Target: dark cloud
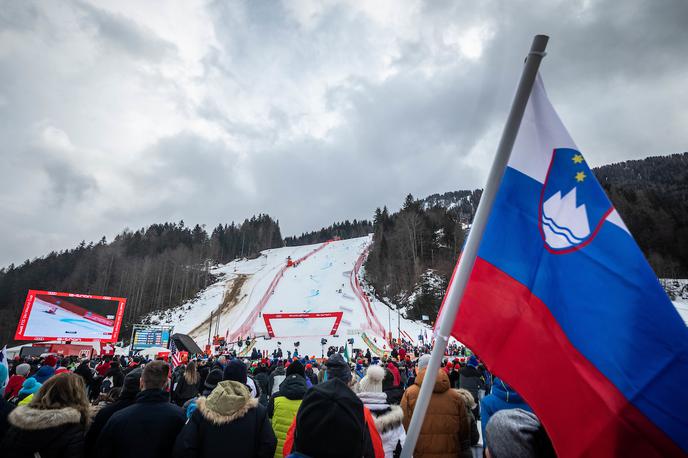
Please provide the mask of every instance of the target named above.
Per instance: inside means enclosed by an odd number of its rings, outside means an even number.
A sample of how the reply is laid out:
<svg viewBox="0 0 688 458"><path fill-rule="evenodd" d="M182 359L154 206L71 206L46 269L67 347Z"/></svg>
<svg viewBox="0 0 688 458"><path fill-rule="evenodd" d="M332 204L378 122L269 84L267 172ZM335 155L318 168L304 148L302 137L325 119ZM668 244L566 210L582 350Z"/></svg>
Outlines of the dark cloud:
<svg viewBox="0 0 688 458"><path fill-rule="evenodd" d="M398 207L408 192L418 195L482 186L503 125L526 52L534 33L546 33L552 37L541 71L551 98L568 129L593 165L685 150L688 63L684 55L688 34L686 1L516 1L387 3L234 2L184 3L171 8L118 2L0 2L0 159L1 265L114 233L125 227L139 227L153 222L182 219L212 226L266 211L280 220L284 236L314 229L340 219L369 218L376 206ZM41 140L46 125L60 133L55 144Z"/></svg>

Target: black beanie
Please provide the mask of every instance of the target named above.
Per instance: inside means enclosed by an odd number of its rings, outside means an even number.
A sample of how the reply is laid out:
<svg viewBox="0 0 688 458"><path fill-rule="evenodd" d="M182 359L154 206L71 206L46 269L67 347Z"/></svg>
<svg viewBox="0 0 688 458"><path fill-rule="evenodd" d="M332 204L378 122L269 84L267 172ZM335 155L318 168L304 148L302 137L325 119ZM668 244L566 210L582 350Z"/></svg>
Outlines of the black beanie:
<svg viewBox="0 0 688 458"><path fill-rule="evenodd" d="M341 379L333 379L317 385L308 390L297 412L293 451L309 456L347 457L362 456L368 439L362 402ZM339 441L333 446L332 437L333 430L337 433L337 437L346 437L346 441Z"/></svg>
<svg viewBox="0 0 688 458"><path fill-rule="evenodd" d="M123 385L121 395L126 398L133 397L140 391L140 379L142 375L143 369L137 368L129 373L125 376Z"/></svg>
<svg viewBox="0 0 688 458"><path fill-rule="evenodd" d="M288 376L294 374L300 375L304 377L305 377L305 369L302 363L298 360L295 360L297 361L293 361L287 368L286 371L286 375Z"/></svg>
<svg viewBox="0 0 688 458"><path fill-rule="evenodd" d="M339 379L348 384L352 380L351 368L340 353L335 353L330 356L326 363L327 369L327 379L329 380L333 378Z"/></svg>
<svg viewBox="0 0 688 458"><path fill-rule="evenodd" d="M239 382L245 384L247 383L247 369L245 364L241 361L237 359L231 359L228 363L224 370L223 376L223 380L231 380Z"/></svg>
<svg viewBox="0 0 688 458"><path fill-rule="evenodd" d="M220 369L212 369L208 374L204 383L204 387L209 390L213 390L219 382L223 380L223 371Z"/></svg>

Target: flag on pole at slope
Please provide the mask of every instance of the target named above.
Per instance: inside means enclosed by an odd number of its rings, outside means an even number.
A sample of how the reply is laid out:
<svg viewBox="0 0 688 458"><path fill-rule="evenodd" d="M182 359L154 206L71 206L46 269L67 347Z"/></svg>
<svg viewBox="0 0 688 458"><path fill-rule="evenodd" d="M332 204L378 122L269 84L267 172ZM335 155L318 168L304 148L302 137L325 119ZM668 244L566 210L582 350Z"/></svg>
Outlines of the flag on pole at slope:
<svg viewBox="0 0 688 458"><path fill-rule="evenodd" d="M181 356L176 346L174 339L170 339L170 361L172 369L176 368L178 366L182 363Z"/></svg>
<svg viewBox="0 0 688 458"><path fill-rule="evenodd" d="M492 209L451 335L476 352L492 372L511 384L528 402L544 424L559 456L671 456L688 454L688 396L684 387L688 376L688 330L643 255L554 110L538 77L529 99L521 126Z"/></svg>

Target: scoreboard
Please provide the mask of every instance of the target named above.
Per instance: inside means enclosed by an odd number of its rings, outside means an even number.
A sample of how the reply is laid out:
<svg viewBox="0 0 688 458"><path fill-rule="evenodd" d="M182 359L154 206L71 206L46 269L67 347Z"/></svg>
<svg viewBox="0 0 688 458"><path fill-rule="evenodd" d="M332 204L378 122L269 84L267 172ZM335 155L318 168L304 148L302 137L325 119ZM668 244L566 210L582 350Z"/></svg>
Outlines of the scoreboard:
<svg viewBox="0 0 688 458"><path fill-rule="evenodd" d="M170 329L152 328L136 328L134 330L131 349L134 351L155 347L162 347L167 348L169 343L170 335Z"/></svg>

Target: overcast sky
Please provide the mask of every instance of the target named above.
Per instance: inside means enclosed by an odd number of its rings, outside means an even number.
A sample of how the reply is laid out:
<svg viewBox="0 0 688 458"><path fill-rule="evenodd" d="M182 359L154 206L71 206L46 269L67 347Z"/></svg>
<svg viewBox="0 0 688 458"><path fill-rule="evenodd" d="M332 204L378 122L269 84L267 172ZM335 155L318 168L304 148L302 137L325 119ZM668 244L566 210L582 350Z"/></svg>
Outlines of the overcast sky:
<svg viewBox="0 0 688 458"><path fill-rule="evenodd" d="M437 192L482 187L531 38L538 32L552 36L541 71L552 102L591 165L685 151L688 144L688 1L562 1L288 1L59 1L0 0L0 265L14 263L105 236L109 239L126 227L136 229L155 222L175 221L212 226L264 212L280 220L283 236L319 228L338 220L370 217L377 205L397 209L408 192L420 197Z"/></svg>

